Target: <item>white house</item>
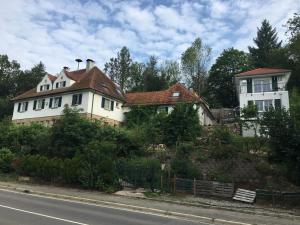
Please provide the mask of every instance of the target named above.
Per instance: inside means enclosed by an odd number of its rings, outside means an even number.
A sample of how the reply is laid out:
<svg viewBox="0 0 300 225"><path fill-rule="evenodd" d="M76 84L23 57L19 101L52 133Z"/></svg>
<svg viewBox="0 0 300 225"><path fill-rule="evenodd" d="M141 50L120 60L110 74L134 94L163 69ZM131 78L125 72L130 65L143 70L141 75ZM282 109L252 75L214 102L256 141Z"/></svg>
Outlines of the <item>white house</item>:
<svg viewBox="0 0 300 225"><path fill-rule="evenodd" d="M252 70L240 73L235 76L235 80L239 101L240 109L241 109L251 104L255 104L257 106L259 114L261 115L271 107L283 107L289 110L289 97L287 89L286 91L286 86L290 76L291 71L286 69L266 68L258 68ZM254 136L255 134L253 129L247 129L243 128L242 130L243 136Z"/></svg>
<svg viewBox="0 0 300 225"><path fill-rule="evenodd" d="M14 108L12 121L17 124L27 124L33 122L41 123L46 125L50 125L61 116L65 105L72 107L80 108L83 115L89 118L102 120L107 123L115 125L122 123L125 118L124 113L130 111L130 106L144 104L136 100L142 95L152 96L155 92L131 93L126 94L99 69L95 65L93 60L89 59L87 61L86 68L74 71L70 71L66 66L57 76L47 74L36 87L14 98ZM190 102L200 105L199 113L200 119L200 123L204 125L208 125L213 123L213 117L206 103L198 96L188 90L182 84L177 84L165 91L156 92L157 96L164 95L164 101L160 101L160 98L152 99L152 103L160 107L168 107L168 111L175 104L181 102Z"/></svg>

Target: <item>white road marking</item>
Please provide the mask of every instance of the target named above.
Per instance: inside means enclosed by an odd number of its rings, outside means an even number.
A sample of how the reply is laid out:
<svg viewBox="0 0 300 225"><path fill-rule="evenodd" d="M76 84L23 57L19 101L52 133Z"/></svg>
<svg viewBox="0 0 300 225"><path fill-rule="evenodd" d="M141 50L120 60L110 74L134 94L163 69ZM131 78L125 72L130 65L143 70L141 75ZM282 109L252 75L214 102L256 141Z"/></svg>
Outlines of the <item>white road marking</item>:
<svg viewBox="0 0 300 225"><path fill-rule="evenodd" d="M74 224L83 225L89 225L87 224L82 223L78 222L69 220L56 217L43 214L30 211L20 209L8 206L2 205L0 205L0 207L13 210L26 213L39 216L48 218L52 219L66 222Z"/></svg>
<svg viewBox="0 0 300 225"><path fill-rule="evenodd" d="M30 193L24 193L17 191L9 190L1 188L0 187L0 191L3 191L15 193L23 195L39 197L40 198L52 199L60 201L68 202L86 205L106 208L115 209L119 210L124 211L134 212L143 214L156 216L175 219L180 220L192 222L201 222L199 221L194 221L200 219L202 224L212 224L211 221L217 222L221 222L225 224L248 225L252 225L254 224L245 223L236 221L226 220L216 218L212 218L203 216L182 213L151 208L131 205L120 203L110 202L101 200L97 200L98 204L94 203L83 202L82 200L93 201L96 200L91 199L65 195L50 193L44 193L46 194L58 196L65 198L69 198L78 199L78 201L74 200L58 198L50 196L42 196L43 192L35 192L38 194ZM145 212L139 210L150 210L156 212ZM125 207L131 207L136 209L123 208ZM100 205L100 203L108 204L110 205ZM194 219L183 218L181 217L189 217ZM202 222L204 220L210 223ZM114 204L116 206L110 206Z"/></svg>

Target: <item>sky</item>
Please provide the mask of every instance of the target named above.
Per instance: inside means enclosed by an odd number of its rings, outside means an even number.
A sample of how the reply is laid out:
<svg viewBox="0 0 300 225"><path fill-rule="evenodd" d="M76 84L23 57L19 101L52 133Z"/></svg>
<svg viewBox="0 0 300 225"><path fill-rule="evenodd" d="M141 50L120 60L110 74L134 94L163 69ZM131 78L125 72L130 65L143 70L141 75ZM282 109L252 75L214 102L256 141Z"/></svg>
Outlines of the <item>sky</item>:
<svg viewBox="0 0 300 225"><path fill-rule="evenodd" d="M0 54L7 54L9 58L17 60L21 65L21 69L29 69L40 61L44 63L48 72L54 74L59 73L64 65L73 69L77 69L76 58L80 58L84 61L88 58L95 60L97 67L102 68L111 57L115 57L118 51L124 46L128 47L134 60L145 62L151 54L157 56L160 61L167 60L180 60L181 55L197 37L201 38L205 44L212 48L211 64L224 49L232 47L242 50L247 51L249 45L253 46L253 39L263 19L268 19L277 30L279 39L286 39L285 33L286 29L283 25L296 12L300 12L300 0L230 0L226 1L218 0L142 0L138 1L134 0L123 1L111 0L9 0L1 1L0 14ZM80 66L85 67L85 61Z"/></svg>

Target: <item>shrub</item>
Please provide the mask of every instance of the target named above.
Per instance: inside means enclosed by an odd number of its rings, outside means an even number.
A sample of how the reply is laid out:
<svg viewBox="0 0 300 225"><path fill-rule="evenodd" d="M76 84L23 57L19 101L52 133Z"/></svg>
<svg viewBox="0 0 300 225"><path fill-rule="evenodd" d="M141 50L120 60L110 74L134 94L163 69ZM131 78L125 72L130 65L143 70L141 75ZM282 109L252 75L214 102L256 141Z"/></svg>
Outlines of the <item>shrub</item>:
<svg viewBox="0 0 300 225"><path fill-rule="evenodd" d="M188 159L186 159L176 158L172 160L171 165L172 172L178 177L182 178L186 178L191 179L196 178L200 179L202 177L201 175L201 171L197 168L193 162Z"/></svg>
<svg viewBox="0 0 300 225"><path fill-rule="evenodd" d="M154 189L159 187L160 183L160 180L161 168L159 160L155 159L143 158L135 158L133 159L127 160L123 159L118 162L118 173L121 179L137 187L140 187L149 188L153 191L155 190Z"/></svg>
<svg viewBox="0 0 300 225"><path fill-rule="evenodd" d="M13 170L12 165L12 161L14 157L14 155L9 149L5 148L1 148L0 151L0 171L4 173L8 173L12 171Z"/></svg>

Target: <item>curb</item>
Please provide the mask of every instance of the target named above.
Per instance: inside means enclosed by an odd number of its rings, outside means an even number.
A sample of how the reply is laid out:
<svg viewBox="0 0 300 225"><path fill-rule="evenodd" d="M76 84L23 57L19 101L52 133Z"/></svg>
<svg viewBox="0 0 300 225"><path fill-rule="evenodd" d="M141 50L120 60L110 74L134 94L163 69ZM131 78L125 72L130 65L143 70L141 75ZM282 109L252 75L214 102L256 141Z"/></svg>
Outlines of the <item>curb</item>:
<svg viewBox="0 0 300 225"><path fill-rule="evenodd" d="M70 200L79 202L95 204L99 204L112 207L116 207L120 209L126 209L138 212L145 212L160 215L179 218L189 220L195 221L199 222L199 220L205 221L209 224L216 224L249 225L253 225L246 223L233 221L229 221L210 217L206 217L189 214L187 214L165 210L143 207L132 205L128 205L123 203L119 203L101 200L96 200L80 197L70 195L66 195L51 193L30 190L10 185L6 185L0 184L0 188L7 190L15 191L21 193L25 193L38 196L43 196L55 198L59 199ZM300 216L289 214L284 215L282 214L266 212L255 212L247 210L236 209L225 207L213 205L203 204L205 203L196 204L184 202L179 202L163 199L159 199L143 197L124 196L120 195L114 195L119 197L135 199L142 199L154 201L159 202L163 202L188 206L197 207L211 208L243 213L251 215L258 215L274 217L287 219L294 220L300 220Z"/></svg>
<svg viewBox="0 0 300 225"><path fill-rule="evenodd" d="M64 200L77 202L88 203L103 206L103 205L107 207L112 207L116 209L145 213L160 216L171 217L184 220L195 222L203 223L209 225L209 224L222 225L226 224L227 225L256 225L252 224L234 221L220 219L216 218L201 216L170 211L151 208L143 207L112 202L78 197L68 195L64 195L51 193L36 191L32 191L27 189L16 187L10 186L0 185L0 189L4 190L21 193L22 194L26 194L36 196L42 196Z"/></svg>

